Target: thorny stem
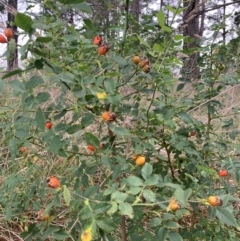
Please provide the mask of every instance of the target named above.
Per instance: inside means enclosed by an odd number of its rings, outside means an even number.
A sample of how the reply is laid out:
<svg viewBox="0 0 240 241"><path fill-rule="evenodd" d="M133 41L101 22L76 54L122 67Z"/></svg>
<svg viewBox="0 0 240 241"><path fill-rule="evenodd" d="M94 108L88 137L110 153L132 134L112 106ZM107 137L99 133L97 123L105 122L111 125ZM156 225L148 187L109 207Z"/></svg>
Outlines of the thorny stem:
<svg viewBox="0 0 240 241"><path fill-rule="evenodd" d="M164 139L163 144L167 153L167 157L169 165L169 166L171 173L173 179L175 179L173 167L172 166L170 153L171 153L169 149L168 150L167 145L165 141Z"/></svg>
<svg viewBox="0 0 240 241"><path fill-rule="evenodd" d="M125 217L126 216L122 216L121 227L122 241L127 241L126 225Z"/></svg>

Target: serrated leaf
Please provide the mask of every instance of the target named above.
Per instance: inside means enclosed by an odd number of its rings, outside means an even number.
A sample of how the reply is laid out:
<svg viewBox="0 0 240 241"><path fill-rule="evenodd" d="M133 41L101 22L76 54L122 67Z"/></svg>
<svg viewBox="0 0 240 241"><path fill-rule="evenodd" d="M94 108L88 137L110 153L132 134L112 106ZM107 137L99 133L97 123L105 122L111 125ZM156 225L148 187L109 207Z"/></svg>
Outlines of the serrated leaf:
<svg viewBox="0 0 240 241"><path fill-rule="evenodd" d="M127 199L128 195L128 194L118 191L114 191L111 195L111 200L114 200L119 203L119 202L123 202Z"/></svg>
<svg viewBox="0 0 240 241"><path fill-rule="evenodd" d="M177 222L171 221L167 221L169 222L165 222L165 227L171 229L177 229L181 227Z"/></svg>
<svg viewBox="0 0 240 241"><path fill-rule="evenodd" d="M177 87L177 91L179 91L183 89L185 85L185 83L180 83Z"/></svg>
<svg viewBox="0 0 240 241"><path fill-rule="evenodd" d="M29 33L32 29L33 21L28 15L18 12L17 13L14 18L14 21L16 25L17 26L25 31Z"/></svg>
<svg viewBox="0 0 240 241"><path fill-rule="evenodd" d="M118 210L118 204L115 202L111 202L111 206L108 210L107 212L109 216L110 215L111 216L113 214Z"/></svg>
<svg viewBox="0 0 240 241"><path fill-rule="evenodd" d="M45 43L51 42L52 41L52 37L37 37L36 42Z"/></svg>
<svg viewBox="0 0 240 241"><path fill-rule="evenodd" d="M113 56L112 59L122 65L126 65L127 63L126 59L125 59L120 56Z"/></svg>
<svg viewBox="0 0 240 241"><path fill-rule="evenodd" d="M72 125L66 129L66 132L69 134L74 134L82 129L82 126L78 124L73 124L75 125Z"/></svg>
<svg viewBox="0 0 240 241"><path fill-rule="evenodd" d="M129 136L130 134L128 130L122 127L118 127L113 125L109 125L109 129L115 133L115 134L123 136Z"/></svg>
<svg viewBox="0 0 240 241"><path fill-rule="evenodd" d="M46 122L44 114L41 109L42 108L38 108L36 112L36 114L35 118L37 122L38 128L43 131L45 127L45 122Z"/></svg>
<svg viewBox="0 0 240 241"><path fill-rule="evenodd" d="M80 3L72 5L72 8L76 10L77 10L91 14L92 14L92 10L89 4L87 3ZM67 1L69 0L65 0Z"/></svg>
<svg viewBox="0 0 240 241"><path fill-rule="evenodd" d="M31 90L37 86L42 84L44 83L43 79L39 76L32 76L26 83L25 85L26 89L30 89Z"/></svg>
<svg viewBox="0 0 240 241"><path fill-rule="evenodd" d="M61 147L61 140L59 136L57 135L55 136L51 139L49 144L50 144L49 148L48 150L53 153L55 154L59 154L59 150Z"/></svg>
<svg viewBox="0 0 240 241"><path fill-rule="evenodd" d="M99 202L101 203L97 203L93 208L93 210L95 214L99 214L104 212L110 208L111 206L112 205L106 202Z"/></svg>
<svg viewBox="0 0 240 241"><path fill-rule="evenodd" d="M107 92L111 94L114 94L115 88L115 83L114 79L108 78L110 79L107 79L104 81L104 85Z"/></svg>
<svg viewBox="0 0 240 241"><path fill-rule="evenodd" d="M8 83L13 90L17 92L25 92L25 89L21 81L17 80L13 80Z"/></svg>
<svg viewBox="0 0 240 241"><path fill-rule="evenodd" d="M9 148L11 155L13 159L16 157L17 149L16 139L14 138L12 138L9 142Z"/></svg>
<svg viewBox="0 0 240 241"><path fill-rule="evenodd" d="M134 187L132 185L128 191L128 193L135 195L137 195L139 193L141 193L139 192L143 189L139 187Z"/></svg>
<svg viewBox="0 0 240 241"><path fill-rule="evenodd" d="M161 227L158 231L157 233L158 239L158 241L165 241L167 237L167 229L165 227Z"/></svg>
<svg viewBox="0 0 240 241"><path fill-rule="evenodd" d="M107 232L110 232L116 230L116 225L114 221L107 217L103 217L105 218L97 218L96 221L97 226L98 226L103 230Z"/></svg>
<svg viewBox="0 0 240 241"><path fill-rule="evenodd" d="M81 124L83 128L84 128L88 126L94 122L95 120L95 116L92 114L91 113L87 113L81 120Z"/></svg>
<svg viewBox="0 0 240 241"><path fill-rule="evenodd" d="M131 186L143 186L143 182L142 179L138 178L140 177L133 176L129 176L127 177L127 181L130 187Z"/></svg>
<svg viewBox="0 0 240 241"><path fill-rule="evenodd" d="M36 97L36 101L40 104L45 102L49 100L51 96L50 95L48 92L42 92L38 93Z"/></svg>
<svg viewBox="0 0 240 241"><path fill-rule="evenodd" d="M179 233L175 232L170 232L168 233L169 241L183 241L183 240Z"/></svg>
<svg viewBox="0 0 240 241"><path fill-rule="evenodd" d="M149 163L145 163L145 164L141 170L142 177L146 180L149 178L152 173L153 169L151 164Z"/></svg>
<svg viewBox="0 0 240 241"><path fill-rule="evenodd" d="M156 227L161 225L162 221L160 218L156 217L152 219L150 223L150 227Z"/></svg>
<svg viewBox="0 0 240 241"><path fill-rule="evenodd" d="M102 164L108 169L111 170L112 165L111 158L105 155L102 155L101 160Z"/></svg>
<svg viewBox="0 0 240 241"><path fill-rule="evenodd" d="M91 133L88 132L84 134L84 138L87 143L88 144L94 146L95 148L99 148L100 146L100 142L98 138L94 135Z"/></svg>
<svg viewBox="0 0 240 241"><path fill-rule="evenodd" d="M71 197L71 195L69 190L64 184L63 189L63 197L66 204L68 207L70 205Z"/></svg>
<svg viewBox="0 0 240 241"><path fill-rule="evenodd" d="M192 190L190 189L188 189L185 191L181 189L176 189L174 193L174 197L176 197L176 199L180 202L182 207L185 207L187 205L187 201L190 196L192 192Z"/></svg>
<svg viewBox="0 0 240 241"><path fill-rule="evenodd" d="M3 90L5 82L1 79L0 80L0 94Z"/></svg>
<svg viewBox="0 0 240 241"><path fill-rule="evenodd" d="M146 180L145 185L148 186L156 185L157 184L159 180L159 176L156 174L153 175Z"/></svg>
<svg viewBox="0 0 240 241"><path fill-rule="evenodd" d="M146 188L143 192L143 197L144 197L146 201L152 203L150 202L155 202L156 201L156 197L155 193L150 190L146 190Z"/></svg>
<svg viewBox="0 0 240 241"><path fill-rule="evenodd" d="M183 111L179 112L178 114L181 120L185 122L187 124L194 122L193 121L191 116L187 113Z"/></svg>
<svg viewBox="0 0 240 241"><path fill-rule="evenodd" d="M10 53L14 53L16 49L16 43L14 39L12 38L8 43L8 49Z"/></svg>
<svg viewBox="0 0 240 241"><path fill-rule="evenodd" d="M53 233L53 237L57 240L64 240L69 237L69 236L66 231L62 230L60 230L58 231Z"/></svg>
<svg viewBox="0 0 240 241"><path fill-rule="evenodd" d="M157 14L156 17L157 15L158 22L161 27L165 25L165 15L163 11L164 10L160 10Z"/></svg>
<svg viewBox="0 0 240 241"><path fill-rule="evenodd" d="M216 215L219 219L219 220L225 224L236 227L240 226L237 223L235 218L227 209L223 208L219 208L217 209L216 210Z"/></svg>
<svg viewBox="0 0 240 241"><path fill-rule="evenodd" d="M119 204L119 208L120 212L124 215L129 216L129 218L133 218L133 209L132 207L129 203L123 202Z"/></svg>
<svg viewBox="0 0 240 241"><path fill-rule="evenodd" d="M3 75L2 79L5 79L9 77L13 76L17 74L20 74L24 71L21 69L15 69L15 70L7 72L5 75Z"/></svg>

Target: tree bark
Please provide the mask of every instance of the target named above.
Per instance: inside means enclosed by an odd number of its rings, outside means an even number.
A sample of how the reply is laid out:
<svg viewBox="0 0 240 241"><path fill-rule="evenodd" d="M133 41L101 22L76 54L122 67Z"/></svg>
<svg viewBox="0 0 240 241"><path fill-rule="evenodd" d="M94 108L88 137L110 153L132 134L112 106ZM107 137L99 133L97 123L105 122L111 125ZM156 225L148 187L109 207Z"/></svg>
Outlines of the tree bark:
<svg viewBox="0 0 240 241"><path fill-rule="evenodd" d="M184 37L188 36L190 37L189 41L184 42L184 49L185 53L193 51L197 46L197 43L200 36L201 35L199 25L199 16L191 19L191 14L198 10L199 6L200 0L188 0L183 2L184 8L186 9L183 16L183 22L187 24L186 25L183 29L183 35ZM199 73L199 69L197 66L197 61L199 54L200 53L196 52L192 54L190 54L189 59L184 62L184 66L182 69L182 75L184 79L190 79L191 81L195 81L198 79Z"/></svg>
<svg viewBox="0 0 240 241"><path fill-rule="evenodd" d="M10 56L7 62L7 68L8 70L12 70L18 68L18 50L16 46L15 52L10 55ZM15 33L17 32L17 26L13 25L14 21L14 15L12 13L8 12L8 18L7 27L12 28L14 32ZM18 7L18 0L8 0L8 5L15 9L19 8ZM17 47L18 42L18 36L19 35L15 34L14 35L14 39Z"/></svg>

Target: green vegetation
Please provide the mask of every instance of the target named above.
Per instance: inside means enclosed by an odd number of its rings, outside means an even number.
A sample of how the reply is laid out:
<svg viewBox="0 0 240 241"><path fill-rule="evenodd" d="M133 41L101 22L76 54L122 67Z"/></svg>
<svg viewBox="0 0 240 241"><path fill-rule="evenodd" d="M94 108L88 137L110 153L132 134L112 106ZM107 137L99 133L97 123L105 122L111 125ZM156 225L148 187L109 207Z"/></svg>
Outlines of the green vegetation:
<svg viewBox="0 0 240 241"><path fill-rule="evenodd" d="M77 0L59 0L54 4L47 0L45 4L54 14L45 14L35 19L27 14L19 13L15 16L15 23L29 38L28 42L20 47L20 51L25 68L8 71L0 81L0 123L1 151L0 162L2 172L0 182L0 240L63 240L102 241L129 240L174 241L189 240L210 241L224 240L237 241L240 235L239 204L239 186L240 176L238 123L239 104L227 109L226 104L230 94L239 89L239 71L236 67L240 57L232 50L238 48L238 41L232 41L228 44L217 43L217 39L195 49L200 55L198 62L201 78L194 82L174 76L173 72L183 66L182 58L192 53L182 53L183 41L188 41L170 25L165 26L165 16L163 10L156 14L160 28L155 26L133 26L134 32L127 33L127 17L124 25L119 27L119 32L124 30L123 39L102 36L103 43L110 47L105 55L98 55L99 46L93 44L93 38L99 33L90 19L85 19L80 30L62 18L62 12L70 7L76 11L91 12L90 6ZM171 8L174 20L183 10ZM134 63L132 58L137 55L141 57L141 61ZM221 170L228 170L222 176L217 173ZM155 40L152 35L157 32ZM12 49L16 46L8 44ZM220 31L214 26L216 32Z"/></svg>

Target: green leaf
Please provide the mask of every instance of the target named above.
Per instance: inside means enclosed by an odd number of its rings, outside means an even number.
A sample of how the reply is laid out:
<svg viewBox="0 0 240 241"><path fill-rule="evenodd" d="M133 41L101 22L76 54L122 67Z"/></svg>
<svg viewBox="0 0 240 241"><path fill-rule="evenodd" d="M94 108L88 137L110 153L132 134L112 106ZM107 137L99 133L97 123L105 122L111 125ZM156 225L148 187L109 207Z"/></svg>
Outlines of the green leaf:
<svg viewBox="0 0 240 241"><path fill-rule="evenodd" d="M143 189L139 187L134 187L132 185L128 191L128 193L135 195L137 195L139 193L141 193L139 192Z"/></svg>
<svg viewBox="0 0 240 241"><path fill-rule="evenodd" d="M168 235L167 230L165 227L161 227L158 231L157 233L158 239L158 241L165 241L167 237L167 233Z"/></svg>
<svg viewBox="0 0 240 241"><path fill-rule="evenodd" d="M102 155L101 160L102 164L108 169L111 170L112 166L112 163L111 158L105 155Z"/></svg>
<svg viewBox="0 0 240 241"><path fill-rule="evenodd" d="M41 131L42 129L42 132L45 128L45 122L46 122L44 114L41 109L42 108L38 108L36 112L36 114L35 118L37 122L37 124Z"/></svg>
<svg viewBox="0 0 240 241"><path fill-rule="evenodd" d="M230 213L227 209L223 208L217 208L216 211L216 215L219 219L219 220L225 224L236 227L240 227L239 226L236 221L236 220L232 214L233 213Z"/></svg>
<svg viewBox="0 0 240 241"><path fill-rule="evenodd" d="M165 30L165 31L170 33L172 31L170 27L169 29L169 27L165 25L165 15L163 11L164 10L160 10L160 11L161 12L157 13L156 17L157 15L158 22L162 29Z"/></svg>
<svg viewBox="0 0 240 241"><path fill-rule="evenodd" d="M118 204L115 202L111 202L111 206L108 210L108 212L107 210L108 215L112 216L118 209Z"/></svg>
<svg viewBox="0 0 240 241"><path fill-rule="evenodd" d="M129 218L133 218L133 209L132 207L129 203L123 202L119 204L119 208L120 212L124 215L129 216Z"/></svg>
<svg viewBox="0 0 240 241"><path fill-rule="evenodd" d="M29 33L32 29L33 21L28 15L18 12L17 13L14 18L14 21L16 25L17 26L25 31Z"/></svg>
<svg viewBox="0 0 240 241"><path fill-rule="evenodd" d="M86 132L84 135L84 139L86 140L87 144L94 146L95 148L99 148L100 146L100 142L98 138L94 135L92 133Z"/></svg>
<svg viewBox="0 0 240 241"><path fill-rule="evenodd" d="M43 60L41 59L36 59L34 62L34 64L35 68L40 69L42 69L44 65L43 62Z"/></svg>
<svg viewBox="0 0 240 241"><path fill-rule="evenodd" d="M181 189L176 189L174 193L174 195L176 198L181 204L181 206L185 207L187 205L187 201L190 196L192 192L192 190L190 189L188 189L185 191Z"/></svg>
<svg viewBox="0 0 240 241"><path fill-rule="evenodd" d="M3 75L2 79L5 79L9 77L13 76L17 74L20 74L24 71L21 69L15 69L15 70L8 72L4 75Z"/></svg>
<svg viewBox="0 0 240 241"><path fill-rule="evenodd" d="M152 219L150 223L150 227L153 227L151 228L159 226L162 224L162 220L160 218L156 217Z"/></svg>
<svg viewBox="0 0 240 241"><path fill-rule="evenodd" d="M171 221L169 221L165 223L165 227L171 229L177 229L181 227L177 222Z"/></svg>
<svg viewBox="0 0 240 241"><path fill-rule="evenodd" d="M8 49L10 53L14 53L16 49L16 43L14 39L11 39L8 43Z"/></svg>
<svg viewBox="0 0 240 241"><path fill-rule="evenodd" d="M42 92L38 93L36 97L36 101L40 104L45 102L49 100L51 96L50 95L48 92Z"/></svg>
<svg viewBox="0 0 240 241"><path fill-rule="evenodd" d="M169 241L183 241L183 240L179 233L175 232L170 232L168 233Z"/></svg>
<svg viewBox="0 0 240 241"><path fill-rule="evenodd" d="M97 203L93 208L93 210L95 214L99 214L104 212L110 208L111 206L112 205L106 202L99 202L101 203Z"/></svg>
<svg viewBox="0 0 240 241"><path fill-rule="evenodd" d="M63 4L75 4L84 2L86 0L56 0L59 2Z"/></svg>
<svg viewBox="0 0 240 241"><path fill-rule="evenodd" d="M153 169L151 164L149 163L145 163L145 164L141 170L142 177L146 180L147 180L152 173Z"/></svg>
<svg viewBox="0 0 240 241"><path fill-rule="evenodd" d="M69 237L69 236L66 231L62 230L60 230L58 231L53 233L53 237L57 240L64 240Z"/></svg>
<svg viewBox="0 0 240 241"><path fill-rule="evenodd" d="M90 6L88 5L90 4L84 3L80 3L78 4L72 5L72 8L76 10L77 10L91 14L92 14L92 10ZM69 0L65 0L67 1Z"/></svg>
<svg viewBox="0 0 240 241"><path fill-rule="evenodd" d="M150 177L146 180L145 185L148 186L156 185L157 184L159 180L159 176L156 174L154 174L154 175Z"/></svg>
<svg viewBox="0 0 240 241"><path fill-rule="evenodd" d="M128 194L118 191L114 191L111 195L111 200L114 200L119 203L122 202L123 202L127 199L128 195Z"/></svg>
<svg viewBox="0 0 240 241"><path fill-rule="evenodd" d="M144 190L143 193L143 197L147 200L145 201L152 203L150 202L155 202L156 201L156 197L155 193L150 190Z"/></svg>
<svg viewBox="0 0 240 241"><path fill-rule="evenodd" d="M48 238L49 236L55 232L59 231L59 228L55 226L51 225L50 225L46 231L42 234L41 238L44 240Z"/></svg>
<svg viewBox="0 0 240 241"><path fill-rule="evenodd" d="M95 27L90 19L84 19L83 21L84 23L87 27L88 28L92 30L96 29L95 28Z"/></svg>
<svg viewBox="0 0 240 241"><path fill-rule="evenodd" d="M116 226L115 221L114 221L111 219L107 217L102 217L104 218L97 218L96 221L97 226L98 226L103 230L107 232L111 232L115 230L116 228Z"/></svg>
<svg viewBox="0 0 240 241"><path fill-rule="evenodd" d="M158 22L161 27L165 25L165 15L163 11L164 10L160 10L157 14L157 16Z"/></svg>
<svg viewBox="0 0 240 241"><path fill-rule="evenodd" d="M0 94L3 90L5 82L1 79L0 80Z"/></svg>
<svg viewBox="0 0 240 241"><path fill-rule="evenodd" d="M106 91L110 93L110 94L114 94L115 88L115 83L114 79L113 79L109 78L111 79L106 79L104 82L104 84Z"/></svg>
<svg viewBox="0 0 240 241"><path fill-rule="evenodd" d="M73 124L75 125L72 125L66 129L66 132L69 134L74 134L82 129L82 126L78 124Z"/></svg>
<svg viewBox="0 0 240 241"><path fill-rule="evenodd" d="M66 204L68 207L70 205L71 197L71 195L69 190L64 184L63 187L63 197Z"/></svg>
<svg viewBox="0 0 240 241"><path fill-rule="evenodd" d="M11 81L8 83L13 90L17 92L25 92L25 89L22 83L23 82L21 82L18 80L14 80L12 81Z"/></svg>
<svg viewBox="0 0 240 241"><path fill-rule="evenodd" d="M17 129L16 132L16 134L15 134L17 138L22 139L27 138L25 137L29 137L29 133L24 129Z"/></svg>
<svg viewBox="0 0 240 241"><path fill-rule="evenodd" d="M183 111L179 112L178 114L181 120L185 122L187 124L194 122L193 121L191 116L187 113Z"/></svg>
<svg viewBox="0 0 240 241"><path fill-rule="evenodd" d="M130 134L128 130L122 127L118 127L113 125L109 125L109 129L115 133L115 134L123 136L129 136Z"/></svg>
<svg viewBox="0 0 240 241"><path fill-rule="evenodd" d="M185 83L180 83L177 87L177 91L179 91L183 89L185 85Z"/></svg>
<svg viewBox="0 0 240 241"><path fill-rule="evenodd" d="M32 90L34 88L39 85L43 84L44 82L44 80L39 76L32 76L26 83L25 85L26 89Z"/></svg>
<svg viewBox="0 0 240 241"><path fill-rule="evenodd" d="M143 182L142 179L138 178L140 177L133 176L129 176L127 177L127 181L130 187L131 186L143 186Z"/></svg>
<svg viewBox="0 0 240 241"><path fill-rule="evenodd" d="M59 136L57 135L55 136L51 139L49 144L50 144L49 148L48 150L53 153L55 154L59 154L59 150L61 146L61 140Z"/></svg>
<svg viewBox="0 0 240 241"><path fill-rule="evenodd" d="M16 139L14 138L12 138L9 143L9 149L13 159L16 157L17 149Z"/></svg>
<svg viewBox="0 0 240 241"><path fill-rule="evenodd" d="M52 37L37 37L36 42L45 43L51 42L52 41Z"/></svg>
<svg viewBox="0 0 240 241"><path fill-rule="evenodd" d="M83 128L84 128L92 124L95 120L95 116L93 114L89 113L88 113L86 114L85 114L81 120L81 124Z"/></svg>
<svg viewBox="0 0 240 241"><path fill-rule="evenodd" d="M127 63L126 59L125 59L120 56L113 56L112 59L122 65L126 65Z"/></svg>

